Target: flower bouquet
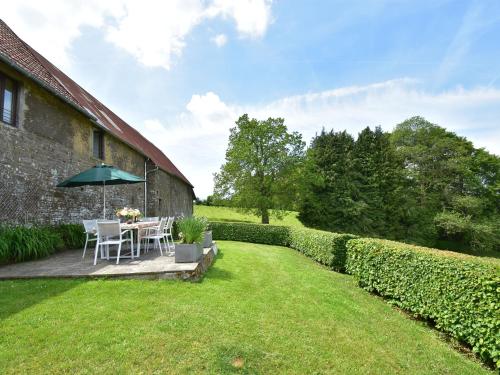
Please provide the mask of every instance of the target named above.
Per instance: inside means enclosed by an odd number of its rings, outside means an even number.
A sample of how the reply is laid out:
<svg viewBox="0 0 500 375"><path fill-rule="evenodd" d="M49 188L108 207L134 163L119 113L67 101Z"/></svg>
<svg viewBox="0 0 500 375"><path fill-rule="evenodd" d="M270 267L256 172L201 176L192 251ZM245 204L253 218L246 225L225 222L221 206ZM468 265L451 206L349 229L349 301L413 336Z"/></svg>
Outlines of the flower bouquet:
<svg viewBox="0 0 500 375"><path fill-rule="evenodd" d="M123 208L116 211L116 215L118 218L126 220L127 223L131 223L137 221L137 219L141 216L141 212L137 209L130 208L126 207Z"/></svg>

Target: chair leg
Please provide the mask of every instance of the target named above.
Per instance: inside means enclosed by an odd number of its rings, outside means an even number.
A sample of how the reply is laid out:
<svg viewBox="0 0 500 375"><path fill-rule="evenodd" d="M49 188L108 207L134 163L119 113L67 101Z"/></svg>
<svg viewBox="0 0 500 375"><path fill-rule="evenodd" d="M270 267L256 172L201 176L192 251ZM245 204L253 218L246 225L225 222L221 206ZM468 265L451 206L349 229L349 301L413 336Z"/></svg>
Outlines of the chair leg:
<svg viewBox="0 0 500 375"><path fill-rule="evenodd" d="M87 247L88 241L88 233L86 233L86 238L85 242L84 249L82 257L82 259L84 259Z"/></svg>
<svg viewBox="0 0 500 375"><path fill-rule="evenodd" d="M131 256L132 261L134 258L134 252L133 237L133 233L134 232L130 231L130 240Z"/></svg>
<svg viewBox="0 0 500 375"><path fill-rule="evenodd" d="M168 237L168 234L165 234L164 239L166 242L167 249L169 252L170 248L170 245Z"/></svg>
<svg viewBox="0 0 500 375"><path fill-rule="evenodd" d="M96 241L95 253L94 258L94 266L96 265L98 253L99 253L99 243L100 242ZM102 252L102 249L101 250Z"/></svg>
<svg viewBox="0 0 500 375"><path fill-rule="evenodd" d="M174 250L175 250L175 245L172 234L170 232L167 236L167 238L170 237L171 249ZM169 249L170 251L170 246Z"/></svg>
<svg viewBox="0 0 500 375"><path fill-rule="evenodd" d="M122 243L120 242L118 246L117 255L117 259L116 264L119 264L121 249Z"/></svg>
<svg viewBox="0 0 500 375"><path fill-rule="evenodd" d="M163 244L165 253L168 253L168 249L165 241L165 237L164 235L161 239L160 237L160 245L162 241L163 238Z"/></svg>
<svg viewBox="0 0 500 375"><path fill-rule="evenodd" d="M163 252L162 249L160 238L157 238L156 241L158 242L158 246L160 251L161 256L163 256Z"/></svg>

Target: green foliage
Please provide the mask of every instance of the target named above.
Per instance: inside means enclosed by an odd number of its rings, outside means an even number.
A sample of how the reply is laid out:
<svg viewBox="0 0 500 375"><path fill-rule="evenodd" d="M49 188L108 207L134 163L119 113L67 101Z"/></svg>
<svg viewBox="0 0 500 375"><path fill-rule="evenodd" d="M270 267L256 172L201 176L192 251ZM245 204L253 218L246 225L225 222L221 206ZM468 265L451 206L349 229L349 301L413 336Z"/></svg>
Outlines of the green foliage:
<svg viewBox="0 0 500 375"><path fill-rule="evenodd" d="M500 216L500 158L481 149L475 149L470 141L420 117L413 117L398 125L392 133L385 133L377 126L374 131L366 127L355 140L345 132L324 131L313 139L307 153L303 174L302 195L299 219L307 226L337 232L346 232L366 236L393 239L429 246L449 246L448 248L468 250L477 252L500 250L499 228Z"/></svg>
<svg viewBox="0 0 500 375"><path fill-rule="evenodd" d="M80 249L84 247L85 241L85 235L84 228L79 224L61 224L63 225L54 226L53 230L60 235L64 244L64 249Z"/></svg>
<svg viewBox="0 0 500 375"><path fill-rule="evenodd" d="M358 237L350 234L342 234L304 228L290 228L289 233L289 247L299 251L318 262L328 266L337 271L343 271L345 268L346 254L346 245L347 241Z"/></svg>
<svg viewBox="0 0 500 375"><path fill-rule="evenodd" d="M211 222L212 231L212 235L215 240L229 240L264 244L282 246L288 246L289 240L289 227L283 226L268 225L245 223L215 222Z"/></svg>
<svg viewBox="0 0 500 375"><path fill-rule="evenodd" d="M179 236L181 243L190 244L197 243L201 243L203 238L203 234L205 230L207 223L203 219L196 217L192 216L190 217L186 217L179 220L177 222L179 232Z"/></svg>
<svg viewBox="0 0 500 375"><path fill-rule="evenodd" d="M486 361L492 361L500 367L500 343L498 335L500 331L500 321L498 313L500 309L500 262L493 260L486 261L479 258L383 240L371 239L354 239L347 242L347 271L358 279L360 286L370 291L375 291L399 307L409 310L417 316L432 320L437 328L468 344Z"/></svg>
<svg viewBox="0 0 500 375"><path fill-rule="evenodd" d="M435 224L438 229L439 237L443 239L454 241L454 242L466 244L468 248L475 252L488 252L500 250L500 224L499 220L491 221L474 222L471 217L455 211L444 211L436 215L434 219Z"/></svg>
<svg viewBox="0 0 500 375"><path fill-rule="evenodd" d="M297 199L297 183L299 167L303 157L305 143L297 132L289 133L283 119L279 118L275 119L271 118L263 121L251 119L245 114L236 121L236 125L230 132L228 148L226 152L226 161L222 166L220 172L215 175L215 195L218 201L228 202L246 212L252 212L262 217L262 223L269 223L269 210L274 209L273 213L279 216L282 210L286 210L293 206Z"/></svg>
<svg viewBox="0 0 500 375"><path fill-rule="evenodd" d="M47 227L25 227L19 226L17 227L2 227L0 230L0 253L1 255L0 262L4 263L19 262L45 257L64 247L64 243L61 237L53 230Z"/></svg>
<svg viewBox="0 0 500 375"><path fill-rule="evenodd" d="M364 205L356 199L358 194L354 180L352 158L354 143L353 137L345 131L336 133L332 131L327 133L323 130L321 134L313 139L307 153L306 169L303 184L305 184L303 202L300 210L299 219L307 226L327 230L352 232L363 209Z"/></svg>
<svg viewBox="0 0 500 375"><path fill-rule="evenodd" d="M320 263L326 265L335 270L341 271L345 268L346 250L346 242L350 239L357 237L349 234L341 234L304 228L256 224L238 223L212 222L213 238L217 240L229 240L256 243L290 247L302 253Z"/></svg>
<svg viewBox="0 0 500 375"><path fill-rule="evenodd" d="M83 247L85 238L82 225L69 224L65 225L46 227L41 226L27 227L21 226L9 227L5 226L0 228L0 263L13 263L42 258L62 249L74 249Z"/></svg>

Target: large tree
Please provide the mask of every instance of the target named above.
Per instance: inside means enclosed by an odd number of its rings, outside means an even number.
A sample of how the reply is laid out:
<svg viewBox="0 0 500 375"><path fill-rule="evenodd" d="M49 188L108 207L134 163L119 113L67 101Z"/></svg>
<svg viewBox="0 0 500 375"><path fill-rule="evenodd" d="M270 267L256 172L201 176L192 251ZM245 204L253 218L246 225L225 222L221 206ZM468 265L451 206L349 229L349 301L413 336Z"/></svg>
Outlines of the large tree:
<svg viewBox="0 0 500 375"><path fill-rule="evenodd" d="M323 131L313 139L307 153L307 166L304 181L304 197L300 211L299 218L305 225L328 230L357 233L367 235L395 238L399 231L401 212L401 185L403 181L403 165L396 157L388 135L378 127L373 130L367 127L359 135L356 141L346 132Z"/></svg>
<svg viewBox="0 0 500 375"><path fill-rule="evenodd" d="M283 210L292 209L297 201L299 184L297 182L301 163L303 159L305 144L298 132L288 132L283 118L271 118L261 121L249 118L246 113L236 121L236 126L230 130L229 143L226 153L226 161L222 166L220 172L215 174L215 195L218 200L223 200L243 210L260 216L263 224L268 224L270 212L279 217L283 214Z"/></svg>
<svg viewBox="0 0 500 375"><path fill-rule="evenodd" d="M363 208L357 220L356 232L367 235L380 236L387 238L399 238L401 231L401 221L404 214L404 206L405 200L403 192L404 186L404 170L402 160L396 156L394 147L390 142L390 134L383 132L380 126L372 130L367 126L359 134L354 146L352 159L354 180L358 191L357 200L361 202Z"/></svg>
<svg viewBox="0 0 500 375"><path fill-rule="evenodd" d="M391 135L391 140L400 156L404 162L408 185L405 189L405 196L414 202L408 206L408 222L412 224L413 230L407 231L406 238L431 245L448 247L453 246L452 242L473 249L492 249L500 246L498 234L500 191L500 158L481 149L474 148L471 142L421 117L413 117L398 125Z"/></svg>
<svg viewBox="0 0 500 375"><path fill-rule="evenodd" d="M354 139L346 132L323 131L313 139L307 153L305 173L303 177L304 195L300 209L299 218L305 225L326 230L352 232L356 229L359 217L364 208L363 203L359 201L359 192L356 187L353 169L353 161L352 157L354 146Z"/></svg>

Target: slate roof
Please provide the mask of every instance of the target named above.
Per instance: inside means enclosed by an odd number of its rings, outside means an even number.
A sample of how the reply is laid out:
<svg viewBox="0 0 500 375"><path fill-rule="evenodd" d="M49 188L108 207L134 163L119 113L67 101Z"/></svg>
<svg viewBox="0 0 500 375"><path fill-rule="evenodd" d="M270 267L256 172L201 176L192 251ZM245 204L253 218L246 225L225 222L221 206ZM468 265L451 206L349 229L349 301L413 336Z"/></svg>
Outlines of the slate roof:
<svg viewBox="0 0 500 375"><path fill-rule="evenodd" d="M110 133L152 160L158 167L168 173L177 177L192 187L194 187L188 180L160 149L155 146L137 131L60 70L21 39L0 19L0 59L6 61L15 68L77 109Z"/></svg>

